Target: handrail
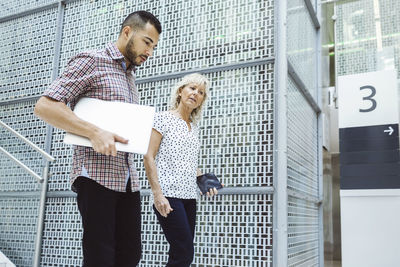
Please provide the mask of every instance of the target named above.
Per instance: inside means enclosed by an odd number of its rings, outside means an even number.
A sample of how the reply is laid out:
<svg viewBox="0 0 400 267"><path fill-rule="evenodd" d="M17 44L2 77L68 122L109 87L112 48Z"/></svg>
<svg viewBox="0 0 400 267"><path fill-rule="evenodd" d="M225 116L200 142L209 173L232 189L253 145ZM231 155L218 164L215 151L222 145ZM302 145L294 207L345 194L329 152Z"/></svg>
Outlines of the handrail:
<svg viewBox="0 0 400 267"><path fill-rule="evenodd" d="M38 152L48 161L53 161L56 159L53 157L36 145L20 134L13 129L2 121L0 119L0 125L7 129L9 131L13 134L19 138Z"/></svg>
<svg viewBox="0 0 400 267"><path fill-rule="evenodd" d="M37 174L24 164L13 156L10 153L0 146L0 151L2 152L16 163L26 171L33 176L39 181L37 182L43 182L43 178Z"/></svg>
<svg viewBox="0 0 400 267"><path fill-rule="evenodd" d="M56 159L53 157L26 138L17 132L9 126L2 121L0 119L0 125L7 129L7 130L27 144L42 155L46 160L48 162L53 161ZM39 175L32 170L19 160L12 155L6 150L2 147L0 145L0 152L2 152L8 157L12 160L18 165L31 175L37 179L40 183L44 181L44 178Z"/></svg>

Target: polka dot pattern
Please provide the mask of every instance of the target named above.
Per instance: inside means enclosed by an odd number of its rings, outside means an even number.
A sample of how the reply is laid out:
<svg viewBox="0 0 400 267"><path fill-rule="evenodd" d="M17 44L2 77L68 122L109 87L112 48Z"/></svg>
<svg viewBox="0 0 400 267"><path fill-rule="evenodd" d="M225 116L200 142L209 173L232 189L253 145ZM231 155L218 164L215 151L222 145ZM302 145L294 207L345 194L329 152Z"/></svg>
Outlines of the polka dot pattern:
<svg viewBox="0 0 400 267"><path fill-rule="evenodd" d="M191 130L185 121L168 111L156 113L154 121L153 128L161 134L162 138L156 158L156 163L159 182L164 196L185 199L197 199L198 193L196 179L200 146L199 136L199 129L197 125L191 122Z"/></svg>

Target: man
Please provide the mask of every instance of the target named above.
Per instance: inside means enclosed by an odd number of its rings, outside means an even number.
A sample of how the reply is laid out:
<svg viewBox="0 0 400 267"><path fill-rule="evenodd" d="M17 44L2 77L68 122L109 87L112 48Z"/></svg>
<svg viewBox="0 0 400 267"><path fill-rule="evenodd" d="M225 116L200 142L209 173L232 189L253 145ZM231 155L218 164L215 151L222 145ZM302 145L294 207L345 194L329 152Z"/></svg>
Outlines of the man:
<svg viewBox="0 0 400 267"><path fill-rule="evenodd" d="M139 185L137 173L133 163L133 157L132 153L116 152L115 142L127 143L129 141L113 133L106 131L78 118L72 111L79 98L85 96L104 100L134 103L138 103L138 93L134 83L135 77L132 72L152 55L161 34L161 24L155 16L145 11L138 11L130 14L123 22L118 39L115 44L111 43L107 45L105 49L80 53L71 59L63 74L53 82L36 104L35 109L35 114L48 123L69 132L89 138L94 148L74 146L71 179L72 188L77 194L77 201L79 210L82 217L83 233L83 267L113 267L136 266L140 260L141 254L141 215ZM69 102L71 109L66 106Z"/></svg>

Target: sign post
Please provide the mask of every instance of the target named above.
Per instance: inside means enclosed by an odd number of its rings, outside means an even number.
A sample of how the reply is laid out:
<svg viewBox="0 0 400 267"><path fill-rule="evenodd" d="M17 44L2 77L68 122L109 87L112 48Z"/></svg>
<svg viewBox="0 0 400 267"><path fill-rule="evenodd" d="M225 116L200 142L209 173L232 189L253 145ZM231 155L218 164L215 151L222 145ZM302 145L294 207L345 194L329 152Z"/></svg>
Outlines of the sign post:
<svg viewBox="0 0 400 267"><path fill-rule="evenodd" d="M338 77L339 119L340 174L341 186L340 194L341 204L342 260L342 267L352 267L356 266L369 267L383 266L388 267L400 266L400 168L399 145L399 117L396 70L386 70L382 71Z"/></svg>

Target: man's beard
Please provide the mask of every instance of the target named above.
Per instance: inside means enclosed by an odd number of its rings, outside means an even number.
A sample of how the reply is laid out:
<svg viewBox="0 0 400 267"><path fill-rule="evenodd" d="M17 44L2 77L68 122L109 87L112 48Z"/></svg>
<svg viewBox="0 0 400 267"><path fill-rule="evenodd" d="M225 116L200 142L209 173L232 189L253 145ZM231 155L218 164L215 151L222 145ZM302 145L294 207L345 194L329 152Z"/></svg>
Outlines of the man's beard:
<svg viewBox="0 0 400 267"><path fill-rule="evenodd" d="M133 35L132 35L127 44L125 49L126 53L126 56L127 60L133 65L138 66L141 64L136 63L135 59L139 56L134 52L134 48Z"/></svg>

